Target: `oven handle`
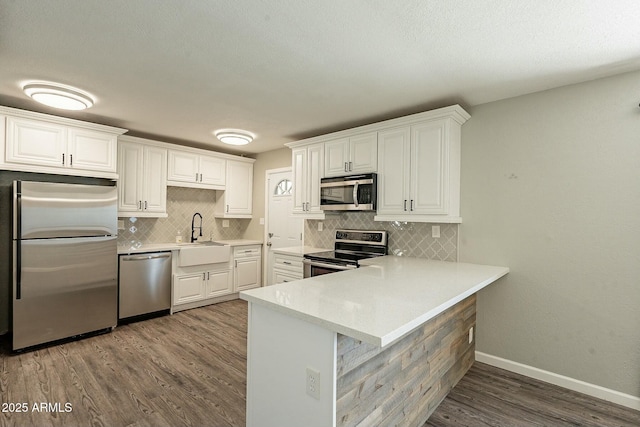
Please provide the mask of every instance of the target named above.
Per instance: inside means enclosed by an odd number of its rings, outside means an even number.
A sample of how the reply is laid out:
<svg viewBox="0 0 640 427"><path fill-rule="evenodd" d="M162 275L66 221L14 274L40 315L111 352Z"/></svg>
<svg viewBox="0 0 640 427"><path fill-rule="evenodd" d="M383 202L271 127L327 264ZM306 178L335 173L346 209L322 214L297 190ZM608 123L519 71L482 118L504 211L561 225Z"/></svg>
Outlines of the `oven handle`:
<svg viewBox="0 0 640 427"><path fill-rule="evenodd" d="M333 269L342 271L344 270L348 270L355 269L358 267L354 265L341 265L326 263L319 262L313 260L303 259L303 264L311 266L321 267Z"/></svg>

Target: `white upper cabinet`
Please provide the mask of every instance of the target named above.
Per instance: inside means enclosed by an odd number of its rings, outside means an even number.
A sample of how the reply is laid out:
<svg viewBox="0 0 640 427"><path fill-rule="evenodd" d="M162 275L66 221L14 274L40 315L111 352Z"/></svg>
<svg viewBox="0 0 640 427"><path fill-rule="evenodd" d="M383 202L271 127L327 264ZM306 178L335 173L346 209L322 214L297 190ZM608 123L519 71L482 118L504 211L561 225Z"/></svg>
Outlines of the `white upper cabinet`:
<svg viewBox="0 0 640 427"><path fill-rule="evenodd" d="M249 162L241 161L227 160L226 171L226 188L224 192L217 192L217 199L214 213L217 218L252 218L252 212L253 167L253 161Z"/></svg>
<svg viewBox="0 0 640 427"><path fill-rule="evenodd" d="M166 182L167 160L167 149L163 147L141 142L146 140L129 137L121 137L118 146L118 169L120 177L118 184L118 216L123 217L127 216L148 217L166 217Z"/></svg>
<svg viewBox="0 0 640 427"><path fill-rule="evenodd" d="M328 141L324 142L324 176L327 177L354 174L375 172L377 167L377 136L376 131L355 136Z"/></svg>
<svg viewBox="0 0 640 427"><path fill-rule="evenodd" d="M294 181L294 214L305 215L310 218L324 218L320 205L319 178L377 172L377 212L374 219L378 221L398 221L456 223L461 222L460 211L460 161L461 127L471 116L457 104L447 107L402 117L286 144L292 151L292 165ZM323 146L322 156L312 157L311 147ZM323 174L314 173L314 162L319 157Z"/></svg>
<svg viewBox="0 0 640 427"><path fill-rule="evenodd" d="M460 123L452 118L445 117L416 123L412 125L378 132L378 201L376 221L396 221L460 223Z"/></svg>
<svg viewBox="0 0 640 427"><path fill-rule="evenodd" d="M0 107L0 113L7 113L0 118L7 129L0 138L1 153L0 166L4 169L69 175L90 176L117 179L117 136L125 132L125 130L42 114Z"/></svg>
<svg viewBox="0 0 640 427"><path fill-rule="evenodd" d="M293 203L293 214L299 215L311 219L322 219L325 217L324 213L320 208L320 180L323 176L324 164L324 143L301 146L292 149Z"/></svg>
<svg viewBox="0 0 640 427"><path fill-rule="evenodd" d="M169 149L168 157L168 185L186 187L220 190L225 189L226 175L226 160L223 158L194 151Z"/></svg>

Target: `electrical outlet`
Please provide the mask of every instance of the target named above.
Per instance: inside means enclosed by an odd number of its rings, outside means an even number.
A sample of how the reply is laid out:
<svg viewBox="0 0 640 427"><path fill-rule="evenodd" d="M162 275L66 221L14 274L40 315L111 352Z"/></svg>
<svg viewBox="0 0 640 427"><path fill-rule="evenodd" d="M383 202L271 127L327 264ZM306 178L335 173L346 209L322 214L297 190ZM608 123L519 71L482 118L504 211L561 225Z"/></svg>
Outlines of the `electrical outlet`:
<svg viewBox="0 0 640 427"><path fill-rule="evenodd" d="M312 368L307 367L306 372L306 390L307 394L316 399L320 400L320 373Z"/></svg>
<svg viewBox="0 0 640 427"><path fill-rule="evenodd" d="M469 330L469 336L468 341L470 345L473 341L474 329L472 326Z"/></svg>
<svg viewBox="0 0 640 427"><path fill-rule="evenodd" d="M319 231L323 231L323 222L318 222L317 229Z"/></svg>
<svg viewBox="0 0 640 427"><path fill-rule="evenodd" d="M259 220L259 224L261 225L265 225L265 218L261 217Z"/></svg>
<svg viewBox="0 0 640 427"><path fill-rule="evenodd" d="M117 220L117 226L118 230L123 230L125 229L124 220Z"/></svg>
<svg viewBox="0 0 640 427"><path fill-rule="evenodd" d="M440 227L439 225L435 225L433 226L432 227L432 237L435 238L440 238Z"/></svg>
<svg viewBox="0 0 640 427"><path fill-rule="evenodd" d="M229 226L229 220L222 220L222 227L224 228L228 228Z"/></svg>

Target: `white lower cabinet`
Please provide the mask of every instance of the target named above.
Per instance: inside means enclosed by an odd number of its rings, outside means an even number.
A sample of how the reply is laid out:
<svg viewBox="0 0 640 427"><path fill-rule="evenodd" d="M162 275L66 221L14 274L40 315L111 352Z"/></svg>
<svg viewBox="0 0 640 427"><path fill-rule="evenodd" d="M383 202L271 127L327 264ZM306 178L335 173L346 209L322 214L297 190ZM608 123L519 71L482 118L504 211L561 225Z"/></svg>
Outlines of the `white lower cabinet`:
<svg viewBox="0 0 640 427"><path fill-rule="evenodd" d="M174 261L173 272L173 287L172 310L173 312L195 307L206 305L217 301L211 299L233 294L233 286L231 262L184 267L180 267Z"/></svg>
<svg viewBox="0 0 640 427"><path fill-rule="evenodd" d="M303 268L302 255L298 255L286 254L274 252L273 259L273 284L282 283L303 279Z"/></svg>
<svg viewBox="0 0 640 427"><path fill-rule="evenodd" d="M177 305L197 301L204 299L205 295L204 285L206 281L202 278L205 273L192 273L194 274L178 275L174 275L174 291L173 304Z"/></svg>
<svg viewBox="0 0 640 427"><path fill-rule="evenodd" d="M261 245L248 245L246 246L238 246L234 248L233 262L234 268L233 281L234 279L234 291L237 292L258 287L262 285L261 274Z"/></svg>

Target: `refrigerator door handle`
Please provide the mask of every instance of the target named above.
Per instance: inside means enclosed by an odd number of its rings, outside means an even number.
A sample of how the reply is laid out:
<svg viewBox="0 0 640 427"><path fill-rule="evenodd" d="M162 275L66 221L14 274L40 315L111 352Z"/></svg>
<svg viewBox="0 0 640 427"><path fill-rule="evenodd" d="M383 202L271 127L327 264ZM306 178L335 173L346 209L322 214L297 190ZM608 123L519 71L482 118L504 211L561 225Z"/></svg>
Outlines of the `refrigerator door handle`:
<svg viewBox="0 0 640 427"><path fill-rule="evenodd" d="M13 194L14 198L14 232L13 259L14 275L13 273L14 297L17 300L21 299L21 219L21 181L15 181L14 184Z"/></svg>

